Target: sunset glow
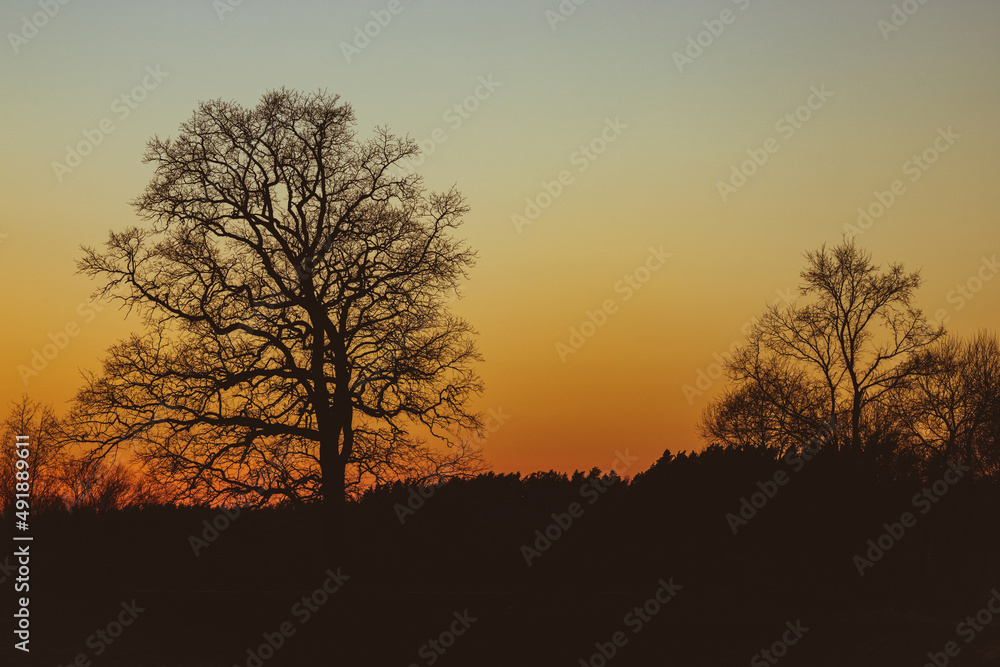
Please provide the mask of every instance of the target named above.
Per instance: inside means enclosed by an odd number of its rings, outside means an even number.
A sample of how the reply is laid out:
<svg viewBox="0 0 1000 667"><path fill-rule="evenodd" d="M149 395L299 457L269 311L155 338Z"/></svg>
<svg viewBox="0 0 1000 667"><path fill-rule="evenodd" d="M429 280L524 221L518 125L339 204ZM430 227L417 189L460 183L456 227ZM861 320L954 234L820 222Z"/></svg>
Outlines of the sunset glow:
<svg viewBox="0 0 1000 667"><path fill-rule="evenodd" d="M96 286L74 272L81 245L101 245L109 232L142 223L129 206L153 174L140 160L148 138L173 136L201 100L220 98L251 106L269 89L327 90L354 106L361 137L382 125L420 141L425 154L417 169L435 191L456 185L471 205L461 232L480 257L453 309L479 330L486 390L477 407L503 415L484 446L497 471L607 469L620 449L638 456L635 472L648 468L665 450L700 450L696 425L708 399L722 389L718 365L751 319L798 287L804 252L837 242L852 224L876 262L922 270L919 306L958 334L1000 329L996 179L1000 4L986 2L917 3L916 13L895 15L892 2L669 2L581 3L567 16L551 3L409 2L355 4L180 1L64 4L39 28L31 20L39 5L18 0L0 8L5 40L1 178L7 207L0 221L0 273L7 316L0 348L1 404L26 394L65 412L85 370L96 370L108 345L142 326L137 318L86 303Z"/></svg>

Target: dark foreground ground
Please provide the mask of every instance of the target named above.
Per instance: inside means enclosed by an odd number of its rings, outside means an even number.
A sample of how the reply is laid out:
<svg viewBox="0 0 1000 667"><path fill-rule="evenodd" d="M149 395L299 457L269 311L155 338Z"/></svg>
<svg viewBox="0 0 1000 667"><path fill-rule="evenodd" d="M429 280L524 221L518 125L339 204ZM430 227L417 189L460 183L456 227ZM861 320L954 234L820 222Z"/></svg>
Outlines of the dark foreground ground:
<svg viewBox="0 0 1000 667"><path fill-rule="evenodd" d="M646 599L646 593L553 593L541 594L494 592L463 593L389 592L348 594L345 589L343 597L330 603L305 625L296 624L296 631L265 665L580 665L579 660L595 654L594 640L608 643L614 630L625 629L621 615ZM263 634L294 618L287 611L306 590L260 593L125 591L147 610L98 658L84 641L96 628L95 618L115 619L121 600L92 598L47 614L50 619L35 634L30 665L66 665L78 652L86 653L95 665L224 666L248 664L247 648L263 645ZM740 608L722 599L713 603L677 598L636 635L630 635L608 665L746 665L763 648L780 638L787 620L805 616L790 608ZM809 629L779 662L783 665L845 666L922 665L928 662L927 651L940 652L955 636L957 618L939 619L885 610L810 612L801 625ZM954 665L1000 665L1000 633L993 627L969 645L963 645ZM433 650L420 648L450 626L455 610L466 611L476 621L432 664Z"/></svg>
<svg viewBox="0 0 1000 667"><path fill-rule="evenodd" d="M218 509L159 507L101 514L59 514L35 519L31 533L31 654L13 651L10 630L2 664L108 666L444 665L772 665L849 666L1000 665L1000 615L988 610L998 573L997 491L993 486L958 482L923 514L911 498L923 488L921 482L876 480L826 463L793 476L734 535L726 516L779 468L769 462L678 460L658 465L635 481L605 483L596 496L582 490L595 478L491 476L441 487L401 523L396 505L413 499L404 487L369 497L335 527L313 509L244 511L232 520ZM855 558L908 510L916 521L861 576ZM8 569L3 575L3 616L11 626L14 578ZM523 545L540 548L527 565ZM536 543L547 528L556 539Z"/></svg>

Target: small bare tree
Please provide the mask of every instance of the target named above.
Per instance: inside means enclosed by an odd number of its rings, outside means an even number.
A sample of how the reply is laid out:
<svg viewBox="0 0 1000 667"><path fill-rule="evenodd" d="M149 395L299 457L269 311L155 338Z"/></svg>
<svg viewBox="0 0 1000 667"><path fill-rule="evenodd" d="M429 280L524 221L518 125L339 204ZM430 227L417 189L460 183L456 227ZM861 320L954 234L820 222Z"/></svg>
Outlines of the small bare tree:
<svg viewBox="0 0 1000 667"><path fill-rule="evenodd" d="M856 246L853 240L847 240L832 249L825 246L806 254L807 265L801 274L800 299L786 306L776 305L769 308L751 330L747 341L728 363L727 372L743 392L775 417L795 425L777 424L786 435L814 430L824 421L836 425L832 446L861 454L865 411L889 393L901 389L909 379L922 372L919 353L943 335L943 329L932 326L914 304L914 293L921 283L919 272L908 273L897 263L884 270L873 264L869 253ZM716 423L720 407L734 401L729 394L717 406L709 408L708 417ZM844 432L850 438L842 443ZM718 432L724 425L715 424Z"/></svg>
<svg viewBox="0 0 1000 667"><path fill-rule="evenodd" d="M925 351L923 360L926 372L917 377L895 397L892 404L909 437L922 457L927 458L933 467L941 467L949 460L961 459L971 465L976 476L1000 476L1000 344L995 334L980 332L967 341L949 335Z"/></svg>
<svg viewBox="0 0 1000 667"><path fill-rule="evenodd" d="M17 435L27 436L29 454L27 458L31 492L29 502L33 512L62 507L61 473L67 459L67 443L62 423L55 415L51 406L41 404L24 395L20 400L11 405L7 416L0 426L0 438L5 446L5 454L0 461L0 492L3 498L4 516L10 516L10 508L15 498L15 460L13 446Z"/></svg>
<svg viewBox="0 0 1000 667"><path fill-rule="evenodd" d="M702 415L700 430L706 440L732 447L770 451L778 459L791 452L796 452L811 443L821 425L825 426L825 405L823 387L800 368L796 368L786 360L772 359L766 362L758 360L754 366L747 369L753 375L746 375L743 382L727 389L725 393L710 403Z"/></svg>
<svg viewBox="0 0 1000 667"><path fill-rule="evenodd" d="M130 508L141 508L166 502L171 499L165 487L158 485L142 471L118 462L109 462L102 459L86 455L67 459L61 469L60 476L66 505L71 509L82 509L100 512Z"/></svg>

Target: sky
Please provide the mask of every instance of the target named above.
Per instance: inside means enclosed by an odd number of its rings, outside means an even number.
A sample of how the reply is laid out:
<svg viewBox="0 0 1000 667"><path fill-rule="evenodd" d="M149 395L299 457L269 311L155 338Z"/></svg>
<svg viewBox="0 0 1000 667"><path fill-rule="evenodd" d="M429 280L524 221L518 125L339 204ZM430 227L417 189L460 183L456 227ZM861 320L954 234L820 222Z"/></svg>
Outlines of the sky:
<svg viewBox="0 0 1000 667"><path fill-rule="evenodd" d="M486 391L476 406L493 417L484 451L498 472L607 468L628 449L636 474L670 451L702 449L696 425L709 400L725 387L716 365L766 305L793 297L806 251L838 242L851 227L876 263L900 262L924 277L917 304L957 334L1000 329L999 228L1000 4L992 0L696 1L606 0L473 1L385 0L343 3L249 0L5 0L0 7L0 141L2 329L0 406L26 394L65 412L85 370L97 370L106 347L140 326L135 319L88 302L97 285L75 272L81 245L101 245L109 233L140 222L129 205L153 175L140 160L148 138L173 136L202 100L221 98L252 107L268 89L334 92L353 106L362 138L381 125L421 142L425 156L419 170L431 190L460 189L471 208L461 231L480 258L453 309L478 329Z"/></svg>

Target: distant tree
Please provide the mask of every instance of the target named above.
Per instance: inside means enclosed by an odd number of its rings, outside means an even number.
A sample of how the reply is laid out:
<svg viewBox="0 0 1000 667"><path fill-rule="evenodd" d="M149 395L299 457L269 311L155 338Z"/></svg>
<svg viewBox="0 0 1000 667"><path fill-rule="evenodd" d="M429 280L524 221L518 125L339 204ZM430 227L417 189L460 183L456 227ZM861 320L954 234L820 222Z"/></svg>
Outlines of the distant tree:
<svg viewBox="0 0 1000 667"><path fill-rule="evenodd" d="M98 458L82 456L68 459L62 468L60 476L66 505L71 509L81 509L103 512L128 508L139 508L165 503L171 499L165 487L156 484L141 471L116 462L110 463Z"/></svg>
<svg viewBox="0 0 1000 667"><path fill-rule="evenodd" d="M800 298L791 304L770 306L750 330L747 341L728 362L726 370L737 386L707 409L703 431L728 442L723 434L736 432L744 421L762 442L770 437L784 448L810 431L815 432L825 423L836 425L831 441L833 448L861 454L865 411L889 393L901 389L909 379L922 373L920 353L943 335L943 329L931 325L914 303L914 293L921 283L919 272L908 273L897 263L883 270L873 264L869 253L856 246L852 239L832 248L824 247L806 254L807 265L801 273ZM754 437L749 430L743 438Z"/></svg>
<svg viewBox="0 0 1000 667"><path fill-rule="evenodd" d="M1000 344L995 334L980 332L967 341L949 335L925 351L923 361L927 372L918 376L896 395L892 405L917 452L935 468L943 467L947 461L960 459L972 465L976 475L1000 476Z"/></svg>
<svg viewBox="0 0 1000 667"><path fill-rule="evenodd" d="M63 507L61 483L61 474L67 458L67 442L62 422L55 415L51 406L38 403L26 396L11 404L7 417L0 425L0 438L5 445L5 454L0 461L0 490L3 500L4 515L9 516L15 501L15 468L14 445L16 435L27 436L29 454L27 458L30 487L29 509L32 513Z"/></svg>
<svg viewBox="0 0 1000 667"><path fill-rule="evenodd" d="M787 361L773 360L767 369L761 364L756 368L753 381L731 387L706 407L700 423L700 433L707 441L735 448L768 451L775 459L798 451L809 444L824 424L825 408L822 388L810 381L804 372L794 372Z"/></svg>
<svg viewBox="0 0 1000 667"><path fill-rule="evenodd" d="M201 104L176 139L152 139L144 160L155 165L155 176L133 205L150 226L112 233L103 250L84 248L80 271L103 282L100 292L141 313L148 330L110 348L101 373L89 377L76 402L75 420L90 425L94 444L102 453L127 443L164 479L185 479L189 493L199 498L324 500L332 507L340 506L354 485L478 470L483 465L479 451L461 443L460 434L481 432L480 418L467 405L483 386L473 366L480 360L471 326L448 312L447 303L476 257L454 233L468 209L458 191L427 193L419 177L400 168L419 151L416 143L379 128L369 141L355 138L353 108L322 92L310 95L284 90L267 93L254 109L218 100ZM459 443L442 453L424 444L423 437Z"/></svg>

